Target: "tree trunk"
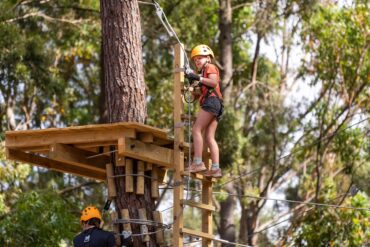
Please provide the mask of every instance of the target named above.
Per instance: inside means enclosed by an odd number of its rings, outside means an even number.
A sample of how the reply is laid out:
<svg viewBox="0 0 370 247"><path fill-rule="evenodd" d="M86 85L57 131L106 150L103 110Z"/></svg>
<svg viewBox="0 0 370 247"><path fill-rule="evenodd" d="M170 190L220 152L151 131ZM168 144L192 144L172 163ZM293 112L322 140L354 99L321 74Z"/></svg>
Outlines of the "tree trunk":
<svg viewBox="0 0 370 247"><path fill-rule="evenodd" d="M104 62L103 71L105 87L105 97L107 109L108 120L110 123L127 121L144 123L146 117L145 88L142 59L141 37L140 14L137 0L123 0L119 1L109 0L100 0L101 12L103 43L103 58ZM131 219L139 219L138 209L145 207L148 219L152 219L152 213L155 209L154 201L151 198L150 191L150 181L145 180L145 195L137 195L134 193L125 193L125 177L116 178L117 196L115 203L117 211L120 219L120 209L129 209L129 215ZM143 243L141 237L134 237L133 246L157 246L155 242L155 235L151 233L149 245ZM131 223L131 227L134 234L140 233L140 225ZM120 167L115 167L115 175L123 175L125 170ZM154 230L149 227L149 232Z"/></svg>
<svg viewBox="0 0 370 247"><path fill-rule="evenodd" d="M230 242L236 242L236 232L235 219L234 214L236 206L236 197L234 196L228 196L228 198L224 201L220 203L220 234L221 238ZM236 191L234 187L233 183L229 183L223 188L227 191L225 192L232 194L236 194ZM229 244L222 244L222 247L225 247L230 246Z"/></svg>
<svg viewBox="0 0 370 247"><path fill-rule="evenodd" d="M101 0L101 12L103 40L104 68L104 79L106 87L106 96L108 112L108 119L110 123L126 121L144 122L146 115L145 92L145 87L142 60L141 37L140 15L137 0L130 0L118 1L109 0L105 1Z"/></svg>
<svg viewBox="0 0 370 247"><path fill-rule="evenodd" d="M243 208L241 217L240 226L239 238L241 243L250 245L251 246L257 246L257 235L254 234L257 224L258 214L256 209L256 205L253 201L247 208Z"/></svg>
<svg viewBox="0 0 370 247"><path fill-rule="evenodd" d="M219 38L220 50L220 62L222 66L221 75L221 82L223 93L224 101L226 105L230 102L231 95L233 85L233 81L232 79L233 75L233 71L232 66L233 66L232 59L232 13L231 0L219 0L219 24L220 34Z"/></svg>

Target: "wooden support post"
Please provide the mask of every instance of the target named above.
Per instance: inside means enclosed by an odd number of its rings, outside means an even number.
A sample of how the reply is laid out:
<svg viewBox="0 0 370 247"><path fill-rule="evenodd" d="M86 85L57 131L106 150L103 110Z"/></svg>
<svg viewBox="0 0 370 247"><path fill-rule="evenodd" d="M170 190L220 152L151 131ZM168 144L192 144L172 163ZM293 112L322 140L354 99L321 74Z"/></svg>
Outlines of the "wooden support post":
<svg viewBox="0 0 370 247"><path fill-rule="evenodd" d="M142 242L149 242L150 240L150 236L146 233L148 233L148 229L147 225L143 224L140 226L141 234L145 234L142 237ZM147 220L146 213L146 209L144 208L140 208L142 209L138 209L139 217L142 220Z"/></svg>
<svg viewBox="0 0 370 247"><path fill-rule="evenodd" d="M111 163L107 163L109 164L106 164L106 173L107 177L108 191L108 195L109 199L114 199L117 195L114 177L113 165Z"/></svg>
<svg viewBox="0 0 370 247"><path fill-rule="evenodd" d="M156 233L156 243L159 244L159 245L164 243L164 231L159 231L159 228L158 228L155 230L159 232ZM153 215L154 221L160 224L164 223L163 222L162 215L160 211L153 211Z"/></svg>
<svg viewBox="0 0 370 247"><path fill-rule="evenodd" d="M121 240L120 236L119 225L117 224L113 224L113 231L115 232L114 236L115 235L116 246L120 246L121 244ZM112 221L116 221L118 218L117 212L111 212L111 219Z"/></svg>
<svg viewBox="0 0 370 247"><path fill-rule="evenodd" d="M154 166L153 168L152 166L152 173L151 178L152 176L151 185L151 197L154 198L158 198L159 196L158 179L158 166Z"/></svg>
<svg viewBox="0 0 370 247"><path fill-rule="evenodd" d="M208 210L202 210L202 232L211 235L213 235L213 230L212 211ZM207 182L209 181L202 181L202 203L211 207L213 207L212 202L212 185L214 184ZM207 168L210 169L210 165L211 167L209 152L207 151L208 147L206 145L205 148L206 152L203 152L203 156L202 158ZM203 237L202 243L202 247L211 247L213 242L209 239Z"/></svg>
<svg viewBox="0 0 370 247"><path fill-rule="evenodd" d="M133 174L133 160L131 159L126 159L125 170L126 178L125 182L126 192L134 192L133 180L133 176L130 174Z"/></svg>
<svg viewBox="0 0 370 247"><path fill-rule="evenodd" d="M143 175L144 175L145 165L143 161L138 161L137 168L137 179L136 194L140 195L144 195L144 181L145 179Z"/></svg>
<svg viewBox="0 0 370 247"><path fill-rule="evenodd" d="M173 160L174 174L174 182L180 184L173 189L174 197L174 204L173 219L174 223L173 228L173 247L183 247L183 236L180 231L183 227L183 210L182 206L180 202L183 198L183 189L181 172L183 172L184 168L184 154L180 148L180 144L184 142L184 134L183 127L177 128L174 126L174 156ZM174 95L173 93L174 101L174 124L175 125L181 122L181 116L184 112L181 91L183 87L184 78L184 74L181 70L184 66L184 54L182 48L182 44L176 44L174 51L175 56L174 61Z"/></svg>

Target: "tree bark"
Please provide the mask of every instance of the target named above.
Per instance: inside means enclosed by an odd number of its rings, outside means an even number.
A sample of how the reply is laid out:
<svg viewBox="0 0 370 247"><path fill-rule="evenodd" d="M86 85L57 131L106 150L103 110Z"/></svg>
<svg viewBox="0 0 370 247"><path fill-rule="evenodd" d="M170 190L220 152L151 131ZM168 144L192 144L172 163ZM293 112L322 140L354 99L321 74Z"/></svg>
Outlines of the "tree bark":
<svg viewBox="0 0 370 247"><path fill-rule="evenodd" d="M142 60L140 14L137 0L123 0L119 1L109 0L100 0L101 11L103 46L103 70L105 89L105 97L107 109L107 117L109 123L130 121L144 123L146 116L145 89L144 76ZM117 197L115 201L117 212L120 218L120 209L129 209L129 215L131 219L139 219L138 209L145 207L148 219L152 219L152 213L155 209L154 200L151 199L150 181L145 180L145 192L143 196L125 192L125 177L116 178ZM134 237L133 246L158 246L155 242L155 235L151 233L149 245L143 243L141 237ZM140 233L140 225L132 223L131 226L134 234ZM120 167L115 167L115 175L123 175L125 170ZM149 227L149 232L154 230ZM134 164L134 173L135 171L135 162Z"/></svg>
<svg viewBox="0 0 370 247"><path fill-rule="evenodd" d="M131 1L127 0L117 2L112 0L105 1L101 0L101 10L103 43L104 65L104 79L106 87L106 96L108 112L108 121L112 123L114 122L131 121L143 123L146 117L145 88L142 60L141 35L140 16L138 4L136 0Z"/></svg>
<svg viewBox="0 0 370 247"><path fill-rule="evenodd" d="M233 75L232 48L232 13L231 0L219 0L219 24L220 34L219 38L220 50L220 62L222 66L221 75L221 83L223 94L225 104L228 105L230 100L233 84L233 78L232 80Z"/></svg>

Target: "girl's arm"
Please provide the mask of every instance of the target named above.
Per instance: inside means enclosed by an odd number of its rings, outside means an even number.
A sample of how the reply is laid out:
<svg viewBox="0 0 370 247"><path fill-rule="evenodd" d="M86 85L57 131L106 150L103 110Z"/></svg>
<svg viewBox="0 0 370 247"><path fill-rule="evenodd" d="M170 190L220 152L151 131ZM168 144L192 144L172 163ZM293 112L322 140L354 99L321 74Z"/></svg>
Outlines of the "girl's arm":
<svg viewBox="0 0 370 247"><path fill-rule="evenodd" d="M218 78L217 74L209 74L209 78L200 77L200 82L205 85L209 87L215 88L217 86L218 82Z"/></svg>

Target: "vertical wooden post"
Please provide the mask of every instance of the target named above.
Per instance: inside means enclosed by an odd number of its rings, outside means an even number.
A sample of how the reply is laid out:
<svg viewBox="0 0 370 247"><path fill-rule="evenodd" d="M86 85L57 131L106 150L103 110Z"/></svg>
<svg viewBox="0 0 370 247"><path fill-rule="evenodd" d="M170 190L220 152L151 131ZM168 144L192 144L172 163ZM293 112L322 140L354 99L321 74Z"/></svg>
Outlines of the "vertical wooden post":
<svg viewBox="0 0 370 247"><path fill-rule="evenodd" d="M164 231L159 231L157 227L156 229L157 233L156 234L156 243L160 245L164 243ZM160 223L162 224L163 222L162 215L160 211L153 211L153 217L155 222Z"/></svg>
<svg viewBox="0 0 370 247"><path fill-rule="evenodd" d="M152 168L152 173L151 190L151 194L152 198L157 198L159 197L158 178L158 166L154 165Z"/></svg>
<svg viewBox="0 0 370 247"><path fill-rule="evenodd" d="M150 238L148 234L148 229L147 225L143 224L140 226L141 234L143 234L142 238L142 242L149 242L150 240ZM147 220L146 211L146 209L144 208L140 208L139 210L138 208L139 218L142 220Z"/></svg>
<svg viewBox="0 0 370 247"><path fill-rule="evenodd" d="M181 173L184 169L184 154L180 148L180 144L184 142L184 132L182 127L180 128L174 128L174 182L179 185L176 185L173 191L174 195L174 203L173 218L174 222L173 231L173 247L183 247L183 237L180 231L183 227L183 217L182 206L180 202L183 198L183 189ZM174 114L173 112L174 120L174 125L181 122L181 116L183 113L183 104L181 95L181 91L183 87L184 77L184 73L179 70L184 67L184 54L182 48L182 44L176 44L174 52L175 56L174 61L174 67L175 71L174 76Z"/></svg>
<svg viewBox="0 0 370 247"><path fill-rule="evenodd" d="M145 168L145 164L144 161L138 161L137 168L137 179L136 194L140 195L144 195L144 179L145 179L143 175L144 175Z"/></svg>
<svg viewBox="0 0 370 247"><path fill-rule="evenodd" d="M119 226L118 224L113 224L113 230L115 233L115 238L117 247L118 246L120 246L121 242ZM112 221L116 221L118 218L117 212L111 212L111 219Z"/></svg>
<svg viewBox="0 0 370 247"><path fill-rule="evenodd" d="M114 176L113 165L111 163L107 163L109 164L106 164L106 171L108 187L108 195L109 199L112 199L116 197L117 195L115 184Z"/></svg>
<svg viewBox="0 0 370 247"><path fill-rule="evenodd" d="M129 211L128 209L122 209L121 211L122 219L126 220L130 220ZM127 232L131 232L130 233L132 232L131 228L131 224L130 223L127 223L123 224L123 230Z"/></svg>
<svg viewBox="0 0 370 247"><path fill-rule="evenodd" d="M130 174L133 174L133 160L131 159L126 159L125 170L126 177L125 184L126 182L125 189L126 187L126 192L134 192L133 180L133 176Z"/></svg>
<svg viewBox="0 0 370 247"><path fill-rule="evenodd" d="M213 230L212 211L206 210L202 210L202 232L212 235L213 235ZM212 206L212 182L206 181L202 181L202 203L208 205ZM205 145L202 158L207 168L210 169L211 164L210 163L210 159L208 149L207 145L206 147ZM204 238L202 240L202 247L211 247L212 245L212 241L208 239Z"/></svg>

